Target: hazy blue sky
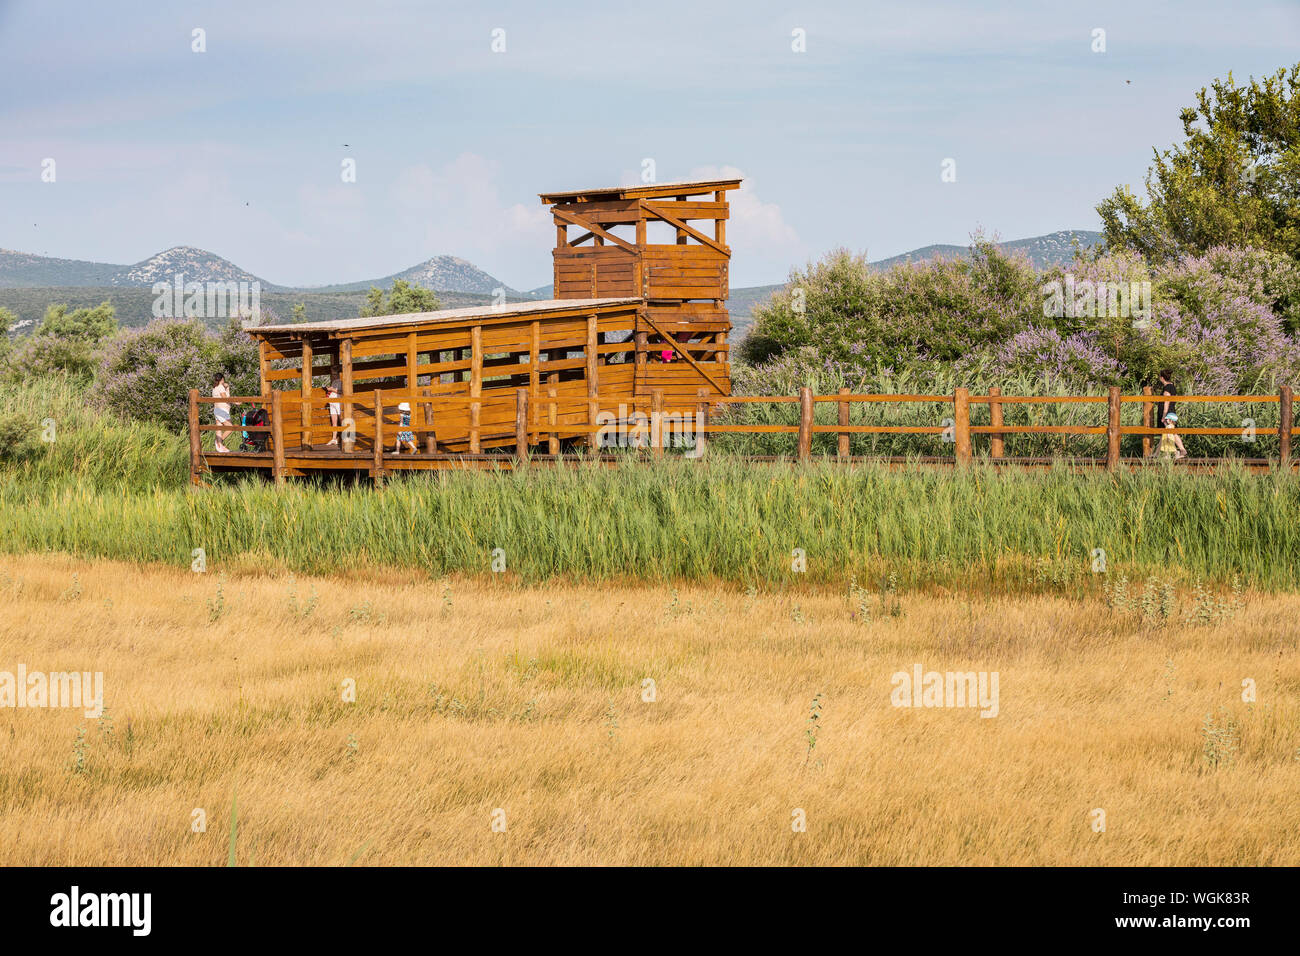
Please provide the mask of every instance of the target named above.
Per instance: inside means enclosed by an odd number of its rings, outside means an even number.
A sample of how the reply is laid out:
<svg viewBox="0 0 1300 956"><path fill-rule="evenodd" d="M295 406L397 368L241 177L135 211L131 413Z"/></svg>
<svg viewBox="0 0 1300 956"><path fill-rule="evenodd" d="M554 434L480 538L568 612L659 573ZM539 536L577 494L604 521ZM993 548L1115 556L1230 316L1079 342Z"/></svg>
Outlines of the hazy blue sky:
<svg viewBox="0 0 1300 956"><path fill-rule="evenodd" d="M549 282L553 233L537 192L635 181L648 157L661 181L734 172L747 180L729 228L733 286L782 281L790 266L841 244L879 258L932 242L964 242L976 227L1010 240L1065 228L1098 228L1094 206L1116 183L1140 184L1155 145L1166 147L1179 137L1178 111L1217 75L1260 76L1300 58L1300 0L1125 2L708 3L532 2L35 2L0 0L0 247L56 256L129 263L182 243L211 250L274 283L305 284L352 281L393 273L435 254L459 254L520 289ZM356 160L357 183L341 182L341 162ZM191 51L193 29L206 30L206 53ZM940 181L945 158L955 159L957 182ZM56 160L56 182L40 181L45 158ZM505 30L505 53L492 53L492 30ZM1092 52L1095 28L1105 29L1106 52ZM806 31L806 53L792 50L794 30Z"/></svg>

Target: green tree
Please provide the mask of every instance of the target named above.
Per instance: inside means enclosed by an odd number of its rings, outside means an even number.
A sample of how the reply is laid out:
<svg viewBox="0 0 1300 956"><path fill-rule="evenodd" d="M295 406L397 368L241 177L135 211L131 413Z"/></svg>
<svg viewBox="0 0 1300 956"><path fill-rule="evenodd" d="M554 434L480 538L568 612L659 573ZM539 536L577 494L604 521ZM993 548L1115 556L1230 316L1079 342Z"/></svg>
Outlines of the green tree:
<svg viewBox="0 0 1300 956"><path fill-rule="evenodd" d="M9 374L10 364L14 349L14 343L9 334L9 330L19 321L18 316L12 311L4 307L0 307L0 379Z"/></svg>
<svg viewBox="0 0 1300 956"><path fill-rule="evenodd" d="M396 279L387 295L379 287L371 287L361 312L361 316L378 316L436 311L440 308L440 301L433 291L409 283L405 280Z"/></svg>
<svg viewBox="0 0 1300 956"><path fill-rule="evenodd" d="M49 305L35 334L51 336L70 341L81 341L96 346L117 331L114 307L110 301L104 301L98 306L91 308L80 308L69 312L67 304Z"/></svg>
<svg viewBox="0 0 1300 956"><path fill-rule="evenodd" d="M16 373L31 377L52 373L65 373L71 377L89 381L99 361L101 346L115 334L118 328L113 305L106 301L95 307L69 310L67 304L51 304L33 334L20 340L11 359L11 365Z"/></svg>
<svg viewBox="0 0 1300 956"><path fill-rule="evenodd" d="M801 347L812 347L822 359L868 366L908 367L919 358L952 362L974 349L1001 340L1032 323L1041 313L1040 278L1026 258L1005 255L994 243L981 237L973 241L968 259L937 259L876 272L863 256L840 248L802 270L793 270L784 289L777 291L768 303L755 309L753 329L740 346L741 358L756 365Z"/></svg>
<svg viewBox="0 0 1300 956"><path fill-rule="evenodd" d="M1130 248L1156 263L1223 245L1250 246L1276 252L1300 261L1300 63L1243 87L1235 84L1231 73L1198 92L1196 106L1181 110L1185 142L1167 151L1154 150L1155 165L1146 174L1147 203L1120 187L1098 205L1107 244L1111 249Z"/></svg>

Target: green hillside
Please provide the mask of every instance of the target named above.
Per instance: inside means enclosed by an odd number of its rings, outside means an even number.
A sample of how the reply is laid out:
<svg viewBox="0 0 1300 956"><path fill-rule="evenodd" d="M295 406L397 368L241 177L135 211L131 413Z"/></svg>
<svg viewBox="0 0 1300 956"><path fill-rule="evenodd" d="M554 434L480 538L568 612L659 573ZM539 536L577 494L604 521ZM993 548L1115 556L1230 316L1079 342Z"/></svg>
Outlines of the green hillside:
<svg viewBox="0 0 1300 956"><path fill-rule="evenodd" d="M152 319L153 292L147 288L115 287L40 287L36 288L0 288L0 306L16 312L19 322L39 322L49 304L66 304L71 308L90 307L107 300L113 304L119 324L123 326L143 326ZM273 320L291 322L295 303L304 303L308 320L321 321L358 316L366 295L364 291L326 293L288 293L262 292L260 302L263 312L270 313ZM439 291L438 295L444 308L456 308L491 303L490 295ZM212 326L224 324L225 315L210 320Z"/></svg>

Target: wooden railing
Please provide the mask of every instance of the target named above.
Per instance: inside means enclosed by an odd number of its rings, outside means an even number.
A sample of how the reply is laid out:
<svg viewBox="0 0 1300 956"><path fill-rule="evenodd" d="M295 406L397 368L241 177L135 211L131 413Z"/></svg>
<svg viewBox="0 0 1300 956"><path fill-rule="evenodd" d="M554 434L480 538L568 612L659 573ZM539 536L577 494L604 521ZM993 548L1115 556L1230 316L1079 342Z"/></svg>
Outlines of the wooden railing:
<svg viewBox="0 0 1300 956"><path fill-rule="evenodd" d="M1005 436L1037 434L1106 436L1105 466L1112 470L1120 466L1122 437L1141 436L1144 457L1150 454L1152 438L1165 435L1232 435L1242 433L1238 427L1156 427L1152 420L1157 397L1147 388L1142 395L1125 395L1115 386L1104 396L1005 396L996 387L979 396L959 387L951 394L857 394L844 389L833 395L815 395L807 388L792 396L723 396L701 387L692 399L656 389L648 396L610 395L562 396L550 385L545 396L525 388L485 395L435 394L430 389L374 391L333 398L310 397L274 390L267 395L216 399L189 392L190 469L196 482L203 468L202 431L269 432L268 454L276 480L283 480L287 454L322 450L313 440L326 434L339 436L339 455L370 457L372 474L381 482L385 467L385 445L399 430L412 432L423 456L447 454L440 446L439 424L456 423L457 444L468 445L468 458L481 456L483 442L510 447L521 463L538 456L532 451L544 443L550 456L560 454L560 435L582 437L589 449L598 450L600 436L617 427L658 458L666 448L665 421L682 422L691 434L694 458L703 454L708 434L795 434L797 458L810 459L815 434L835 434L837 457L848 459L851 435L943 435L953 446L952 461L961 466L974 460L974 436L989 435L988 458L1005 459ZM1255 427L1255 436L1277 436L1277 461L1290 468L1294 430L1292 390L1288 385L1274 395L1179 395L1171 398L1180 405L1216 403L1279 405L1279 427ZM852 425L850 407L868 403L949 405L953 409L949 423L934 425ZM1089 404L1107 407L1104 425L1008 425L1004 420L1005 405L1060 405ZM762 424L713 421L713 409L750 404L798 404L798 424ZM270 425L199 424L199 406L221 402L266 407ZM342 405L343 424L329 427L313 423L311 409L332 403ZM816 424L813 410L818 403L837 405L836 424ZM1141 402L1142 425L1121 424L1122 406ZM411 425L401 426L389 420L402 401L411 405ZM990 425L972 425L971 406L988 405ZM485 407L496 410L496 425L481 420ZM369 426L359 433L356 414L369 415Z"/></svg>

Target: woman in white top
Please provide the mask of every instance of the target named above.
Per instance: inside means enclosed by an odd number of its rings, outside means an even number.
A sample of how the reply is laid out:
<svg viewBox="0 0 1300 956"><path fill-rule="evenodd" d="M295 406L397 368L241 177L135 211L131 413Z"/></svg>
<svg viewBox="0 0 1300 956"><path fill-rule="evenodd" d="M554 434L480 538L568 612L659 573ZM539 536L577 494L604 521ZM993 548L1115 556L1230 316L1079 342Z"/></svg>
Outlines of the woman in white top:
<svg viewBox="0 0 1300 956"><path fill-rule="evenodd" d="M212 397L220 399L230 399L231 391L223 373L216 373L213 378ZM213 405L215 419L218 424L229 425L231 421L231 406L229 402L218 402ZM215 434L215 445L216 451L224 453L229 451L225 444L225 439L231 434L231 430L217 430Z"/></svg>
<svg viewBox="0 0 1300 956"><path fill-rule="evenodd" d="M329 401L328 408L331 425L331 438L327 445L339 445L339 431L341 416L341 403L336 401ZM340 380L336 378L331 380L327 390L327 396L330 400L339 398L341 386Z"/></svg>

